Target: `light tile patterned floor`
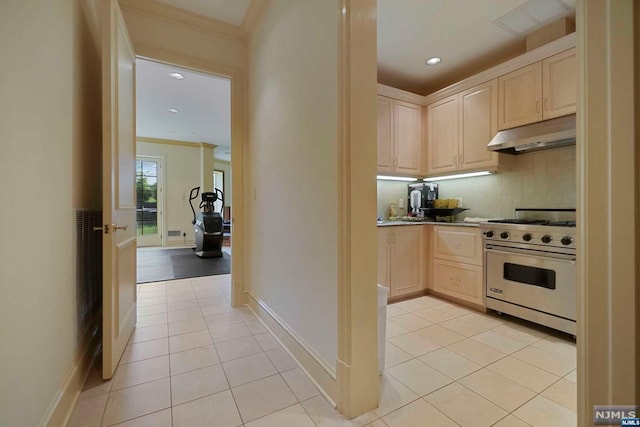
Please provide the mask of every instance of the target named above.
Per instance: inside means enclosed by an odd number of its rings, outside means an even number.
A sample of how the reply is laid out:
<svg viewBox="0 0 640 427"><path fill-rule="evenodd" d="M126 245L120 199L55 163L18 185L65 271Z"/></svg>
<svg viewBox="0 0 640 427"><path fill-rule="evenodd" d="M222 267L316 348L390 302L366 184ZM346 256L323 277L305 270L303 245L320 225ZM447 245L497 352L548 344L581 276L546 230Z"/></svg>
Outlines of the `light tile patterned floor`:
<svg viewBox="0 0 640 427"><path fill-rule="evenodd" d="M576 345L565 336L512 319L482 314L432 297L422 297L389 306L387 316L386 368L380 378L380 407L348 422L330 406L291 357L248 308L230 308L230 278L226 275L144 284L139 287L138 325L112 381L102 381L97 370L92 371L68 426L186 426L190 427L347 426L401 427L424 426L576 426Z"/></svg>

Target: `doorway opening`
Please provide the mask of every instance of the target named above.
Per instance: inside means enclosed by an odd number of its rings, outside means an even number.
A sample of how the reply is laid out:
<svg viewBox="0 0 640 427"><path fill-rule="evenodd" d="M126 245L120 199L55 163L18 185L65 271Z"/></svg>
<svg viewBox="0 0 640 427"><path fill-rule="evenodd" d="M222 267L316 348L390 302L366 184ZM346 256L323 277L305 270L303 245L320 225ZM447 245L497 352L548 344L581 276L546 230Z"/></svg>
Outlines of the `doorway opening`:
<svg viewBox="0 0 640 427"><path fill-rule="evenodd" d="M137 261L138 283L144 283L227 274L231 273L230 223L231 197L231 79L142 58L138 58L136 65L136 122L137 126L136 153L138 254ZM196 227L193 222L202 209L200 196L190 201L191 190L199 186L199 194L220 190L224 196L224 205L220 199L214 205L214 212L225 220L219 232L226 232L226 239L221 239L222 257L198 257L194 251L196 243ZM192 202L195 214L190 207Z"/></svg>

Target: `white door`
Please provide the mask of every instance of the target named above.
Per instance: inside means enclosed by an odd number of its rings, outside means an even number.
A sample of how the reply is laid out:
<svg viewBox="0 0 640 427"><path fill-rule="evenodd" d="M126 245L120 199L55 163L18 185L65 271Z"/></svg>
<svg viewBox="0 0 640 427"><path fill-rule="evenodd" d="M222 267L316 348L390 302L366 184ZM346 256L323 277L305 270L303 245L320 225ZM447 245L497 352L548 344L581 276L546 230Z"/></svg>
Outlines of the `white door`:
<svg viewBox="0 0 640 427"><path fill-rule="evenodd" d="M101 0L102 54L103 140L103 340L103 378L107 379L112 377L136 323L136 212L135 165L135 56L117 0Z"/></svg>
<svg viewBox="0 0 640 427"><path fill-rule="evenodd" d="M162 246L162 237L163 233L162 220L163 193L162 182L162 159L157 157L141 156L136 156L136 216L137 246Z"/></svg>

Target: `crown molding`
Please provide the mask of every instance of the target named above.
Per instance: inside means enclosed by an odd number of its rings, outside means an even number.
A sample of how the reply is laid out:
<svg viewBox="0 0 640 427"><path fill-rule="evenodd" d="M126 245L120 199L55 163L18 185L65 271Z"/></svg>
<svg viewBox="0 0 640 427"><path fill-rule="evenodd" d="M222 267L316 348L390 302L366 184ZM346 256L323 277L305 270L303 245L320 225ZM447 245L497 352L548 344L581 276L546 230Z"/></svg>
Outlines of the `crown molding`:
<svg viewBox="0 0 640 427"><path fill-rule="evenodd" d="M407 102L419 105L424 105L424 96L419 95L414 93L399 89L379 83L377 85L377 94L383 96L390 98Z"/></svg>
<svg viewBox="0 0 640 427"><path fill-rule="evenodd" d="M458 93L531 64L542 60L555 54L572 48L576 46L576 34L572 33L525 53L474 75L428 95L423 96L382 84L378 83L376 94L424 106Z"/></svg>
<svg viewBox="0 0 640 427"><path fill-rule="evenodd" d="M574 32L523 54L488 69L480 72L466 79L460 81L424 97L422 105L427 105L470 88L534 63L542 60L555 54L572 48L576 46L576 33Z"/></svg>
<svg viewBox="0 0 640 427"><path fill-rule="evenodd" d="M198 57L188 55L178 52L142 43L137 43L135 47L136 51L136 56L150 61L159 62L177 66L181 68L188 69L227 78L233 81L242 81L244 70L233 66L208 60L204 60Z"/></svg>
<svg viewBox="0 0 640 427"><path fill-rule="evenodd" d="M195 143L197 142L192 142L176 140L165 139L142 137L136 137L136 142L144 142L161 144L172 145L184 146L188 147L199 148L205 147L215 149L217 145L203 142Z"/></svg>
<svg viewBox="0 0 640 427"><path fill-rule="evenodd" d="M120 5L123 10L141 14L158 18L180 25L206 32L210 32L241 40L246 40L246 34L241 27L178 8L160 3L154 0L119 0Z"/></svg>
<svg viewBox="0 0 640 427"><path fill-rule="evenodd" d="M266 9L266 5L268 0L252 0L245 14L241 27L247 39L248 39L254 27Z"/></svg>

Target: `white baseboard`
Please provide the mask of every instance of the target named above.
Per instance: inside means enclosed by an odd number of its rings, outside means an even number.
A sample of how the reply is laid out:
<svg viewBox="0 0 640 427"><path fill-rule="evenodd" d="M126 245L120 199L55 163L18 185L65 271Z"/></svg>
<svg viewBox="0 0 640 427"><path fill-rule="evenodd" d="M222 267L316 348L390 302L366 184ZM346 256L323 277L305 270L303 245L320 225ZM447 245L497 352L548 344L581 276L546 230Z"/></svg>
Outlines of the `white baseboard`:
<svg viewBox="0 0 640 427"><path fill-rule="evenodd" d="M92 327L90 327L81 342L84 343L77 364L72 368L63 385L58 391L55 396L40 424L41 427L62 427L66 426L76 405L78 399L96 356L100 348L101 342L99 331L99 325L96 321Z"/></svg>
<svg viewBox="0 0 640 427"><path fill-rule="evenodd" d="M338 386L336 378L336 373L310 349L308 345L302 341L284 321L278 317L275 313L266 303L255 296L250 292L245 291L246 298L246 303L278 340L305 372L323 394L335 408L338 397Z"/></svg>

